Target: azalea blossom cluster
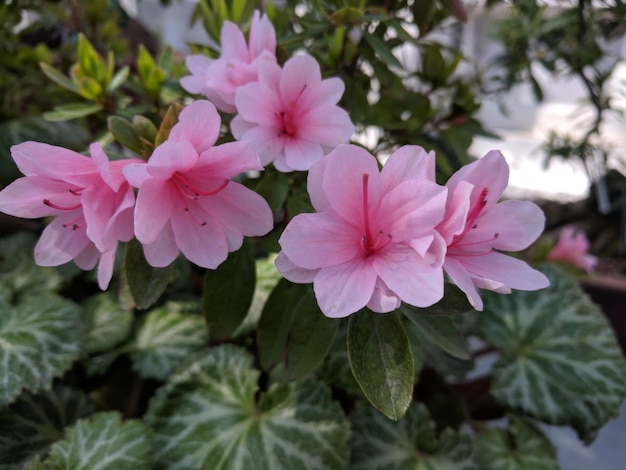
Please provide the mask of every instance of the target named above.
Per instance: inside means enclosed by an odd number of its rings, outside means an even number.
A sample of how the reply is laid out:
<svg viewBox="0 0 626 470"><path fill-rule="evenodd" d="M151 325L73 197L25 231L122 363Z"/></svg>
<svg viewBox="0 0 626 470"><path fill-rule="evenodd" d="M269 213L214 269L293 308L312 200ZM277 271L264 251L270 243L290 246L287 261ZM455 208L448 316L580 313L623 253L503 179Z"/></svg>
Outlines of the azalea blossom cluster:
<svg viewBox="0 0 626 470"><path fill-rule="evenodd" d="M142 245L149 265L165 268L181 254L200 267L215 269L250 236L263 236L273 229L273 213L264 198L234 179L240 174L262 170L271 163L279 172L308 171L308 192L315 212L299 214L289 221L279 240L281 250L276 259L277 270L290 282L312 283L320 309L328 317L344 317L365 307L380 313L393 311L403 303L426 308L443 298L445 275L463 291L474 308L482 310L479 288L508 294L512 289L533 290L548 286L547 278L520 260L500 252L524 250L542 233L545 216L533 202L498 201L508 182L508 165L497 150L458 170L443 187L435 182L435 154L416 146L403 146L393 153L380 170L378 160L361 147L347 144L354 130L347 112L337 106L345 87L339 78L322 79L317 61L306 55L293 56L280 68L275 57L276 38L270 22L256 12L247 42L238 27L226 21L222 33L222 55L215 60L193 55L186 60L192 75L182 79L183 86L210 99L194 101L182 110L166 141L157 146L148 160L132 159L110 161L99 144L90 146L90 157L62 148L30 141L11 147L12 156L24 175L0 192L0 211L24 218L54 217L35 247L35 261L42 266L56 266L73 260L82 269L98 268L98 284L105 290L111 280L117 244L136 238ZM222 123L218 112L235 113L230 130L237 141L216 145Z"/></svg>

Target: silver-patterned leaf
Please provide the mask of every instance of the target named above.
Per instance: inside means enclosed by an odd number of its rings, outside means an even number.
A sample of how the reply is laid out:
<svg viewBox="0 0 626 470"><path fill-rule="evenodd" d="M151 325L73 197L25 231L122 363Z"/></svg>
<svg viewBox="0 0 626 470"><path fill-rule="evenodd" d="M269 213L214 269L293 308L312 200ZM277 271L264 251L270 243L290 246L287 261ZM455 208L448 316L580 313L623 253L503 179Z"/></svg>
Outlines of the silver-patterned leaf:
<svg viewBox="0 0 626 470"><path fill-rule="evenodd" d="M130 348L133 367L142 377L147 378L164 379L187 358L194 352L205 346L208 342L208 336L204 320L200 315L183 312L184 308L180 304L169 303L162 307L153 310L140 320L134 340Z"/></svg>
<svg viewBox="0 0 626 470"><path fill-rule="evenodd" d="M65 387L57 386L50 390L41 392L36 395L26 392L21 395L14 403L0 411L0 470L16 470L44 455L51 444L63 438L65 427L71 425L78 419L88 415L92 412L93 408L86 396L82 392Z"/></svg>
<svg viewBox="0 0 626 470"><path fill-rule="evenodd" d="M212 348L171 378L151 402L146 420L155 430L155 460L159 469L256 470L290 470L294 469L321 470L345 469L347 462L347 445L349 426L340 407L330 399L330 392L322 383L311 381L271 385L266 392L260 393L257 384L260 372L253 368L253 356L231 344Z"/></svg>
<svg viewBox="0 0 626 470"><path fill-rule="evenodd" d="M541 432L529 423L515 416L509 416L510 423L508 428L492 428L479 436L476 442L476 460L481 468L492 470L559 470L555 451L551 444Z"/></svg>
<svg viewBox="0 0 626 470"><path fill-rule="evenodd" d="M428 411L423 404L414 402L401 419L396 422L390 420L370 406L362 407L352 416L353 434L351 440L351 470L403 470L407 469L424 470L477 470L472 455L472 442L468 435L456 432L448 428L438 436L434 424L430 419Z"/></svg>
<svg viewBox="0 0 626 470"><path fill-rule="evenodd" d="M151 468L151 457L152 437L150 429L139 421L135 420L122 421L120 413L114 412L102 412L94 415L88 419L82 419L67 430L65 439L56 443L51 447L49 456L44 462L45 468L80 470L139 470Z"/></svg>
<svg viewBox="0 0 626 470"><path fill-rule="evenodd" d="M570 278L553 268L544 268L551 283L550 288L534 292L517 291L509 295L485 294L485 311L478 317L482 334L488 342L500 349L501 355L494 368L494 380L492 392L498 401L512 409L521 410L548 423L573 426L585 441L592 440L596 431L609 419L617 416L619 408L626 394L626 364L610 327L600 311Z"/></svg>
<svg viewBox="0 0 626 470"><path fill-rule="evenodd" d="M61 376L81 354L84 338L84 326L80 317L80 310L77 305L53 295L42 293L26 297L16 305L8 305L5 300L0 299L0 371L0 405L8 404L18 396L23 388L35 392L50 385L54 377Z"/></svg>
<svg viewBox="0 0 626 470"><path fill-rule="evenodd" d="M111 349L127 338L131 331L133 320L133 315L131 312L123 311L120 307L114 296L108 293L102 293L88 299L83 305L83 320L87 327L87 341L86 348L88 353L100 353Z"/></svg>

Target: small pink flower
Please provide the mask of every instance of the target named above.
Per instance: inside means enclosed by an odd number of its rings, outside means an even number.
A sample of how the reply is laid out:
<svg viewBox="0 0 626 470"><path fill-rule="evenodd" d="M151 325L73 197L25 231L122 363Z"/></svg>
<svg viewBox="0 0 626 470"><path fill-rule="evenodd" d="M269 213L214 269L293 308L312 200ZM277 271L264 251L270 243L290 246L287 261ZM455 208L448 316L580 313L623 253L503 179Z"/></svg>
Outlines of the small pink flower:
<svg viewBox="0 0 626 470"><path fill-rule="evenodd" d="M482 310L483 304L476 287L503 293L511 293L511 288L523 290L537 290L549 286L549 281L542 273L529 267L525 262L495 251L518 251L527 248L542 233L545 218L541 210L533 203L525 201L498 201L508 182L509 168L504 158L499 151L491 151L481 159L463 167L451 177L446 185L449 189L445 218L436 228L446 241L448 247L443 268L452 281L466 294L469 301L476 310Z"/></svg>
<svg viewBox="0 0 626 470"><path fill-rule="evenodd" d="M430 306L443 296L443 277L442 264L446 244L433 228L442 219L445 209L446 189L428 180L426 176L434 166L422 149L414 146L404 146L392 154L381 172L375 158L362 148L352 145L342 145L312 166L308 176L308 190L316 213L299 214L290 221L279 240L282 249L276 260L277 269L288 280L299 283L313 282L315 295L322 312L329 317L344 317L365 307L380 313L394 311L402 301L420 307Z"/></svg>
<svg viewBox="0 0 626 470"><path fill-rule="evenodd" d="M225 20L221 33L221 43L222 49L220 57L214 60L202 55L191 55L187 57L186 64L192 75L181 78L181 86L189 92L205 95L219 109L225 112L231 113L235 112L235 94L238 88L248 83L257 81L259 64L265 61L276 62L275 52L276 46L275 32L271 23L265 15L261 17L259 12L255 10L250 30L248 45L241 30L233 23Z"/></svg>
<svg viewBox="0 0 626 470"><path fill-rule="evenodd" d="M547 259L553 261L561 261L568 263L589 273L593 270L598 261L597 257L589 254L588 252L590 245L589 241L583 232L577 231L571 227L566 227L560 233L558 241L554 247L547 255Z"/></svg>
<svg viewBox="0 0 626 470"><path fill-rule="evenodd" d="M282 69L276 64L267 61L259 65L259 81L239 88L236 95L237 114L231 123L232 132L236 139L249 141L254 144L264 166L272 162L279 171L308 170L312 164L340 144L348 142L354 131L354 127L346 111L336 106L344 91L344 84L338 77L322 80L319 66L315 59L306 55L299 55L288 60Z"/></svg>
<svg viewBox="0 0 626 470"><path fill-rule="evenodd" d="M132 210L134 206L134 193L122 174L123 166L138 160L109 161L99 144L92 144L90 148L91 158L66 149L36 142L25 142L11 148L12 156L18 167L26 176L16 180L0 192L0 211L19 217L36 218L51 216L56 217L45 229L35 248L35 262L42 266L57 266L73 260L82 269L91 270L98 264L98 281L101 289L106 289L111 278L118 241L129 241L133 236Z"/></svg>
<svg viewBox="0 0 626 470"><path fill-rule="evenodd" d="M245 142L234 142L214 146L220 131L220 118L213 104L207 101L196 101L182 111L166 142L157 147L147 163L128 165L123 171L131 185L139 188L135 212L135 236L143 245L147 261L154 267L165 267L175 260L180 250L191 261L202 267L214 269L226 259L228 253L239 249L245 236L264 235L272 229L273 221L271 209L262 197L231 178L246 171L263 169L252 146Z"/></svg>

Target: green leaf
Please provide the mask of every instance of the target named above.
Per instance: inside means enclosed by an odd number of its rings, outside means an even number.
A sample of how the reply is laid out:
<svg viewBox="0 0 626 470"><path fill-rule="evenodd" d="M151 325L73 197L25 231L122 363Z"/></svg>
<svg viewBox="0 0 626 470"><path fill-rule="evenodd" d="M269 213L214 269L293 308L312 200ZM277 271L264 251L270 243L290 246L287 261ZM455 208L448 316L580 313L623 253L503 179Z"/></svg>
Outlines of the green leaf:
<svg viewBox="0 0 626 470"><path fill-rule="evenodd" d="M140 320L133 343L129 347L133 367L143 378L165 379L191 354L205 346L208 342L208 336L203 319L198 315L180 312L180 307L173 303L167 303L164 307L153 310Z"/></svg>
<svg viewBox="0 0 626 470"><path fill-rule="evenodd" d="M67 76L50 65L41 61L39 64L42 71L49 79L61 87L73 92L79 95L79 89L78 85Z"/></svg>
<svg viewBox="0 0 626 470"><path fill-rule="evenodd" d="M33 257L33 252L37 239L33 233L19 232L13 235L0 239L0 296L15 303L20 301L22 297L32 297L36 295L53 291L60 287L62 279L58 271L53 268L36 266Z"/></svg>
<svg viewBox="0 0 626 470"><path fill-rule="evenodd" d="M460 359L469 360L470 356L465 339L459 333L451 317L428 315L421 315L421 310L402 304L399 310L403 313L405 317L417 327L424 332L427 338L442 349L451 355Z"/></svg>
<svg viewBox="0 0 626 470"><path fill-rule="evenodd" d="M98 81L93 78L89 77L81 77L78 79L79 91L81 96L89 100L94 101L98 101L102 96L104 91L102 85Z"/></svg>
<svg viewBox="0 0 626 470"><path fill-rule="evenodd" d="M551 444L541 432L529 423L518 417L509 416L510 423L506 429L498 428L489 429L478 437L476 444L476 460L480 467L492 470L559 470L559 465L557 461L555 451Z"/></svg>
<svg viewBox="0 0 626 470"><path fill-rule="evenodd" d="M87 344L86 348L88 353L99 353L111 349L126 339L130 333L133 322L133 312L123 311L112 295L108 293L102 293L89 298L83 305L82 319L87 328Z"/></svg>
<svg viewBox="0 0 626 470"><path fill-rule="evenodd" d="M157 136L158 130L154 124L151 120L145 117L140 115L134 116L132 121L134 129L140 138L144 139L144 143L147 142L153 146Z"/></svg>
<svg viewBox="0 0 626 470"><path fill-rule="evenodd" d="M51 447L49 456L44 462L45 468L81 470L138 470L151 468L151 448L152 442L150 430L139 421L135 420L122 421L120 413L116 412L103 412L94 415L88 419L81 419L68 429L64 440L58 442Z"/></svg>
<svg viewBox="0 0 626 470"><path fill-rule="evenodd" d="M148 93L153 94L157 93L166 77L164 73L155 62L147 49L142 45L139 46L137 64L137 68L141 82Z"/></svg>
<svg viewBox="0 0 626 470"><path fill-rule="evenodd" d="M581 291L574 281L553 267L543 267L551 283L549 288L533 292L515 291L509 295L484 295L485 309L479 316L480 331L486 341L502 351L493 371L494 379L492 393L499 402L512 409L521 410L548 423L573 426L583 440L592 441L595 432L610 418L617 417L619 408L626 395L626 363L618 346L613 332L597 306Z"/></svg>
<svg viewBox="0 0 626 470"><path fill-rule="evenodd" d="M50 294L41 294L25 297L19 304L11 306L0 296L0 345L0 406L12 402L20 393L23 388L35 392L50 385L53 378L61 376L81 354L84 335L84 326L81 321L79 308L75 304Z"/></svg>
<svg viewBox="0 0 626 470"><path fill-rule="evenodd" d="M120 144L138 154L142 153L144 147L137 132L132 124L124 118L117 116L110 116L107 120L108 128L115 138Z"/></svg>
<svg viewBox="0 0 626 470"><path fill-rule="evenodd" d="M86 37L81 33L79 33L77 54L78 58L81 76L92 78L97 82L102 83L106 80L106 69L103 58L98 53Z"/></svg>
<svg viewBox="0 0 626 470"><path fill-rule="evenodd" d="M165 290L170 281L172 269L171 265L165 268L156 268L149 265L145 259L142 246L137 240L134 239L127 243L124 262L124 272L134 301L138 309L146 309L155 303Z"/></svg>
<svg viewBox="0 0 626 470"><path fill-rule="evenodd" d="M380 60L389 66L396 67L403 70L403 66L393 54L386 43L376 36L366 31L363 32L363 37L375 53L379 56Z"/></svg>
<svg viewBox="0 0 626 470"><path fill-rule="evenodd" d="M395 313L385 314L374 313L368 310L363 310L351 316L348 325L347 344L349 361L355 377L364 394L373 405L390 419L397 420L403 416L412 399L414 379L414 364L408 339L401 321Z"/></svg>
<svg viewBox="0 0 626 470"><path fill-rule="evenodd" d="M399 470L404 469L445 470L478 470L472 459L472 446L470 437L447 428L438 436L435 424L430 418L427 409L423 404L415 402L409 408L403 418L396 422L390 421L371 407L361 407L351 418L353 433L350 443L351 453L351 470ZM492 470L492 466L488 464L479 468Z"/></svg>
<svg viewBox="0 0 626 470"><path fill-rule="evenodd" d="M256 271L254 253L250 244L247 239L239 250L229 254L227 260L214 270L209 270L205 273L204 282L202 308L212 342L230 339L247 314L252 302L256 280Z"/></svg>
<svg viewBox="0 0 626 470"><path fill-rule="evenodd" d="M335 387L342 389L347 393L352 395L361 396L362 392L352 372L348 356L347 345L347 329L348 319L338 321L338 328L333 343L329 352L325 358L319 373L320 377L327 383L331 383Z"/></svg>
<svg viewBox="0 0 626 470"><path fill-rule="evenodd" d="M63 105L56 106L53 111L47 112L43 114L44 119L51 122L65 121L84 117L93 114L102 110L102 106L100 104L92 103L72 103Z"/></svg>
<svg viewBox="0 0 626 470"><path fill-rule="evenodd" d="M252 367L253 357L243 350L230 345L214 347L172 378L159 390L150 405L145 421L155 429L155 442L154 453L160 469L255 470L291 470L295 469L322 470L345 469L347 465L347 440L350 428L339 405L331 400L330 391L322 383L310 381L285 384L273 384L264 393L258 390L259 372Z"/></svg>
<svg viewBox="0 0 626 470"><path fill-rule="evenodd" d="M435 304L426 308L420 308L405 304L403 306L404 309L409 311L416 315L423 315L441 317L453 317L473 311L473 308L468 301L465 293L455 285L446 282L443 298Z"/></svg>
<svg viewBox="0 0 626 470"><path fill-rule="evenodd" d="M172 128L178 121L178 116L182 110L183 106L177 103L173 103L169 107L163 120L160 126L155 142L155 147L166 141Z"/></svg>
<svg viewBox="0 0 626 470"><path fill-rule="evenodd" d="M107 87L107 92L110 93L114 92L120 86L125 82L128 77L130 70L129 66L124 66L113 76L110 82Z"/></svg>
<svg viewBox="0 0 626 470"><path fill-rule="evenodd" d="M363 16L363 12L359 9L352 7L347 6L339 9L334 12L329 18L332 23L336 26L349 26L355 24L359 24L362 20Z"/></svg>
<svg viewBox="0 0 626 470"><path fill-rule="evenodd" d="M282 207L287 197L289 190L289 185L287 175L283 173L266 169L262 177L254 190L263 197L268 203L273 212Z"/></svg>
<svg viewBox="0 0 626 470"><path fill-rule="evenodd" d="M64 387L58 386L48 391L43 391L36 395L24 393L10 406L0 410L0 455L4 457L0 463L0 470L11 470L24 467L36 458L44 456L51 444L63 438L65 428L73 423L78 419L88 415L93 411L93 407L82 392Z"/></svg>

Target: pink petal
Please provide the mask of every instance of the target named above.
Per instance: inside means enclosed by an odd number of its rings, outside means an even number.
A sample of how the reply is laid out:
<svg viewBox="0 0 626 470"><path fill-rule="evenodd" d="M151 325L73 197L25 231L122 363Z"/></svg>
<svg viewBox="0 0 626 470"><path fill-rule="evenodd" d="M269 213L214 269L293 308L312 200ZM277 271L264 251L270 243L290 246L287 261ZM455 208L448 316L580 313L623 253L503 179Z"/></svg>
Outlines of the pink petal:
<svg viewBox="0 0 626 470"><path fill-rule="evenodd" d="M88 243L86 247L73 259L74 263L81 269L86 271L90 271L97 265L101 255L101 253L96 247L93 243Z"/></svg>
<svg viewBox="0 0 626 470"><path fill-rule="evenodd" d="M446 205L446 211L444 219L435 229L445 238L447 245L451 244L455 236L461 235L464 232L467 218L470 208L470 197L474 189L473 185L464 181L460 181L454 188L449 190Z"/></svg>
<svg viewBox="0 0 626 470"><path fill-rule="evenodd" d="M282 68L275 63L269 60L263 60L258 63L258 83L262 86L271 90L272 94L277 97L280 95L280 82L282 74Z"/></svg>
<svg viewBox="0 0 626 470"><path fill-rule="evenodd" d="M299 214L290 221L280 237L279 242L285 254L293 263L302 268L309 269L314 269L341 264L356 257L360 254L362 250L359 243L360 235L354 228L349 226L333 213L315 213L313 214Z"/></svg>
<svg viewBox="0 0 626 470"><path fill-rule="evenodd" d="M198 158L198 153L194 146L189 141L182 141L176 142L168 140L157 147L148 161L147 171L154 177L164 180L169 179L176 172L184 172L188 171L196 165Z"/></svg>
<svg viewBox="0 0 626 470"><path fill-rule="evenodd" d="M113 273L114 265L117 249L116 247L101 254L97 272L98 282L99 286L101 290L106 290L108 287L112 277Z"/></svg>
<svg viewBox="0 0 626 470"><path fill-rule="evenodd" d="M221 123L221 119L214 105L208 101L204 100L200 100L192 103L183 109L179 116L179 121L171 130L168 140L175 141L186 141L190 142L199 154L212 147L215 143L219 135Z"/></svg>
<svg viewBox="0 0 626 470"><path fill-rule="evenodd" d="M367 305L373 294L376 285L377 275L368 258L359 258L339 265L323 268L315 275L314 290L318 304L325 316L333 318L342 318L358 311Z"/></svg>
<svg viewBox="0 0 626 470"><path fill-rule="evenodd" d="M461 262L453 257L448 257L445 261L443 267L450 280L466 294L467 299L475 310L482 311L483 309L483 303L471 277Z"/></svg>
<svg viewBox="0 0 626 470"><path fill-rule="evenodd" d="M11 147L11 154L16 164L22 173L27 176L37 175L64 180L68 177L92 174L97 172L95 163L89 158L70 150L63 148L37 142L27 141Z"/></svg>
<svg viewBox="0 0 626 470"><path fill-rule="evenodd" d="M307 178L307 190L309 194L312 205L317 212L331 211L332 209L326 197L322 187L323 179L323 174L324 174L328 157L323 157L313 164L309 170Z"/></svg>
<svg viewBox="0 0 626 470"><path fill-rule="evenodd" d="M499 203L483 216L475 220L476 228L468 230L461 243L465 245L478 244L486 240L492 240L497 234L497 238L487 244L494 248L506 251L517 251L525 249L539 237L544 229L545 217L542 211L536 204L526 201L504 201Z"/></svg>
<svg viewBox="0 0 626 470"><path fill-rule="evenodd" d="M298 138L318 143L324 146L333 147L348 142L354 132L354 127L347 112L344 110L334 105L323 105L315 108L307 113L298 129Z"/></svg>
<svg viewBox="0 0 626 470"><path fill-rule="evenodd" d="M378 275L393 292L405 302L418 307L427 307L439 301L443 296L443 270L439 267L434 267L424 261L414 250L407 246L397 245L391 249L387 249L380 252L373 258L373 265Z"/></svg>
<svg viewBox="0 0 626 470"><path fill-rule="evenodd" d="M392 291L388 288L382 280L378 277L374 291L367 305L368 308L374 312L381 313L385 313L393 311L400 307L401 303L401 299Z"/></svg>
<svg viewBox="0 0 626 470"><path fill-rule="evenodd" d="M140 242L145 245L155 242L168 221L175 207L182 213L183 209L179 203L174 203L181 197L172 188L170 182L154 179L144 182L137 195L135 210L135 235Z"/></svg>
<svg viewBox="0 0 626 470"><path fill-rule="evenodd" d="M318 89L321 82L321 74L319 65L315 59L308 55L296 55L289 59L284 65L280 80L280 94L282 101L284 107L291 107L298 103L299 107L307 109L317 97L319 92Z"/></svg>
<svg viewBox="0 0 626 470"><path fill-rule="evenodd" d="M76 219L78 211L73 211L68 214L60 215L45 228L34 250L34 254L35 262L41 266L57 266L69 262L81 253L91 242L87 236L83 227L73 231L71 227L63 227L63 224L72 224Z"/></svg>
<svg viewBox="0 0 626 470"><path fill-rule="evenodd" d="M241 184L232 181L221 191L215 195L201 198L198 202L203 209L231 231L239 234L239 239L243 236L263 236L273 228L273 217L272 212L267 203L261 196Z"/></svg>
<svg viewBox="0 0 626 470"><path fill-rule="evenodd" d="M329 104L334 105L338 103L342 96L345 90L345 86L342 80L338 78L329 78L322 81L319 88L319 93L317 103L320 105Z"/></svg>
<svg viewBox="0 0 626 470"><path fill-rule="evenodd" d="M520 260L500 253L495 252L482 256L473 256L457 257L466 269L472 276L477 276L492 280L520 290L536 290L544 288L549 285L549 281L543 273L532 268L526 263Z"/></svg>
<svg viewBox="0 0 626 470"><path fill-rule="evenodd" d="M268 127L277 127L278 119L275 114L281 111L281 105L279 96L273 90L261 83L253 82L243 86L238 89L235 96L235 102L239 115L246 121ZM277 67L279 66L275 64L271 64Z"/></svg>
<svg viewBox="0 0 626 470"><path fill-rule="evenodd" d="M491 209L498 201L501 195L508 183L509 173L509 169L505 159L499 151L495 150L489 152L479 160L463 167L450 177L446 185L451 191L462 180L474 185L474 191L471 198L471 208L480 204L481 196L482 192L486 189L487 193L485 198L486 202L483 212Z"/></svg>
<svg viewBox="0 0 626 470"><path fill-rule="evenodd" d="M59 207L72 207L80 203L80 198L69 192L72 186L65 182L53 180L46 177L33 176L19 178L0 191L0 212L19 217L28 218L36 218L59 214L67 212L45 205L43 200L49 200Z"/></svg>
<svg viewBox="0 0 626 470"><path fill-rule="evenodd" d="M281 251L276 258L274 262L277 269L284 278L294 283L310 283L314 281L315 276L319 270L311 270L298 267Z"/></svg>
<svg viewBox="0 0 626 470"><path fill-rule="evenodd" d="M133 186L137 188L141 188L143 184L147 181L152 179L153 177L148 171L147 163L131 163L123 168L123 173L127 181Z"/></svg>
<svg viewBox="0 0 626 470"><path fill-rule="evenodd" d="M222 50L220 58L231 60L236 59L247 62L248 60L248 48L243 34L236 24L229 21L224 21L221 32L220 39Z"/></svg>
<svg viewBox="0 0 626 470"><path fill-rule="evenodd" d="M275 53L276 45L276 39L274 27L266 15L261 16L257 9L254 13L249 35L249 46L250 58L255 58L260 56L265 51L269 51L272 55Z"/></svg>
<svg viewBox="0 0 626 470"><path fill-rule="evenodd" d="M435 156L434 152L427 153L422 147L411 145L404 145L391 154L389 158L386 162L381 172L381 179L382 183L381 190L384 194L397 186L402 182L408 180L426 180L435 181Z"/></svg>
<svg viewBox="0 0 626 470"><path fill-rule="evenodd" d="M102 251L110 249L112 244L117 245L117 240L112 242L105 239L105 228L116 211L116 196L109 186L105 185L104 182L99 186L91 187L84 190L81 197L83 204L84 215L87 225L87 235L95 244L98 249Z"/></svg>
<svg viewBox="0 0 626 470"><path fill-rule="evenodd" d="M264 127L255 126L250 128L241 135L239 136L235 133L235 129L233 127L233 134L237 139L250 142L258 152L262 165L267 165L283 153L284 147L283 142L273 129ZM237 119L237 118L233 119L233 124Z"/></svg>
<svg viewBox="0 0 626 470"><path fill-rule="evenodd" d="M177 245L188 260L204 268L214 269L227 259L228 251L227 242L221 225L208 214L202 213L197 205L190 208L190 212L174 211L172 215L171 223Z"/></svg>
<svg viewBox="0 0 626 470"><path fill-rule="evenodd" d="M147 263L154 267L167 267L176 259L180 251L176 242L174 234L170 222L168 222L159 234L159 235L155 242L143 245L144 253Z"/></svg>
<svg viewBox="0 0 626 470"><path fill-rule="evenodd" d="M210 178L217 179L226 179L231 178L245 172L255 170L263 170L263 167L253 146L248 142L228 142L212 148L202 153L196 166L189 172L185 176L189 181L199 185L202 184L201 180Z"/></svg>
<svg viewBox="0 0 626 470"><path fill-rule="evenodd" d="M323 151L321 146L317 143L293 138L286 141L284 145L285 157L286 163L291 169L296 170L305 171L309 169L312 164L323 156Z"/></svg>
<svg viewBox="0 0 626 470"><path fill-rule="evenodd" d="M342 218L358 226L362 225L364 216L363 199L364 175L368 175L368 204L370 213L377 210L380 200L380 175L376 159L363 148L353 145L339 145L328 157L322 187L331 206Z"/></svg>
<svg viewBox="0 0 626 470"><path fill-rule="evenodd" d="M182 77L180 81L182 87L190 93L197 94L206 94L206 84L210 66L213 60L205 56L197 54L198 55L190 55L186 57L186 65L192 75Z"/></svg>

